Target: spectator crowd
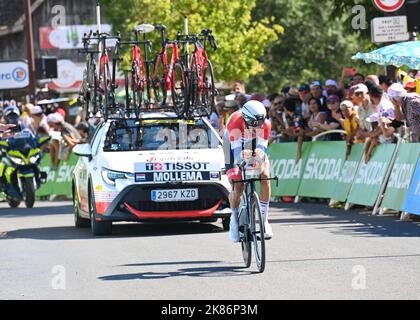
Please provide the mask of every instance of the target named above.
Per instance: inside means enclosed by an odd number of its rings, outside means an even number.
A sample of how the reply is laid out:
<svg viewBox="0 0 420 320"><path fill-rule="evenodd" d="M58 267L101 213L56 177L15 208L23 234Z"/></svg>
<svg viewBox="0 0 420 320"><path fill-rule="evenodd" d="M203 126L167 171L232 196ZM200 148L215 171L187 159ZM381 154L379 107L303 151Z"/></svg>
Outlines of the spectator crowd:
<svg viewBox="0 0 420 320"><path fill-rule="evenodd" d="M50 153L52 170L56 170L60 160L64 161L68 159L73 148L76 144L88 142L90 132L93 132L95 126L99 122L94 119L89 120L89 122L81 121L81 110L79 107L79 113L71 123L68 122L71 118L66 107L58 104L34 105L30 103L24 104L17 102L13 99L9 100L0 100L0 122L3 124L9 124L17 126L19 131L25 131L36 137L50 136L51 138L49 145L45 146L43 151Z"/></svg>
<svg viewBox="0 0 420 320"><path fill-rule="evenodd" d="M257 93L247 94L245 83L241 81L234 81L232 88L232 92L217 102L210 118L211 125L222 134L226 124L231 114L242 107L248 100L257 100L263 103L267 110L267 116L271 122L272 130L269 143L297 142L297 159L301 158L303 142L314 139L321 140L346 140L348 156L354 143L366 143L365 154L365 162L369 161L375 146L381 143L393 143L399 137L411 142L420 142L420 97L416 92L416 85L411 81L407 82L399 81L395 83L385 75L362 75L352 68L344 68L340 80L329 79L324 82L315 80L308 84L294 85L283 88L280 93L265 94ZM82 121L82 110L74 117L69 117L68 108L56 104L46 105L21 104L13 100L0 100L0 121L4 124L14 124L36 136L51 135L51 141L45 151L49 151L53 171L57 168L60 160L67 160L75 144L88 142L101 119L99 115L86 121ZM420 71L410 77L420 79Z"/></svg>
<svg viewBox="0 0 420 320"><path fill-rule="evenodd" d="M232 93L219 102L210 118L212 125L221 132L230 114L242 107L247 100L258 100L265 105L272 128L270 143L298 142L297 159L301 157L303 142L315 138L319 140L345 140L347 144L347 157L350 153L353 143L366 143L365 154L365 161L368 162L375 147L381 143L394 143L399 137L410 142L420 142L420 96L416 92L416 82L411 81L404 84L402 80L394 83L391 79L384 75L365 75L358 73L352 68L344 68L340 80L328 79L323 83L315 79L309 84L293 85L283 88L280 93L265 95L259 93L247 94L245 84L239 81L233 83ZM413 78L420 79L420 72L411 74Z"/></svg>

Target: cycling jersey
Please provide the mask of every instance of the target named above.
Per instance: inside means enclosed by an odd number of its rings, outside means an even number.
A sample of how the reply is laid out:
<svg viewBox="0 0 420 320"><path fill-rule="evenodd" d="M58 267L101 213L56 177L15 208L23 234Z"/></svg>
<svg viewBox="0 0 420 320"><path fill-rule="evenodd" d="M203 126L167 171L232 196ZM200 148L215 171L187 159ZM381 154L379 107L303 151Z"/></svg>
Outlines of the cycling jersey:
<svg viewBox="0 0 420 320"><path fill-rule="evenodd" d="M269 121L265 120L264 124L259 128L253 128L251 127L247 128L243 117L241 111L237 111L230 116L226 125L226 129L224 135L224 144L226 164L226 170L233 168L236 164L241 162L241 152L244 150L253 150L253 139L255 149L261 149L267 156L268 141L270 137L271 125Z"/></svg>

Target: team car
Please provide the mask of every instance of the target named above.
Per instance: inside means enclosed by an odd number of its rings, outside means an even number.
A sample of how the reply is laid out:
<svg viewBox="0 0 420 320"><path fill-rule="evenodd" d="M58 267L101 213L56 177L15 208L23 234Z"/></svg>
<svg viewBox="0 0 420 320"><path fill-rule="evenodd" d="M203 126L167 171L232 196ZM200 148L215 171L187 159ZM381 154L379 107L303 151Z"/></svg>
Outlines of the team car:
<svg viewBox="0 0 420 320"><path fill-rule="evenodd" d="M111 119L99 125L89 144L78 145L72 150L79 158L72 176L74 215L76 228L90 227L94 235L112 235L112 223L120 221L134 221L141 222L148 221L197 220L201 222L214 222L221 217L224 229L228 229L230 216L229 195L231 188L225 173L225 162L221 138L206 118L199 118L188 120L179 119L173 113L148 113L137 119Z"/></svg>

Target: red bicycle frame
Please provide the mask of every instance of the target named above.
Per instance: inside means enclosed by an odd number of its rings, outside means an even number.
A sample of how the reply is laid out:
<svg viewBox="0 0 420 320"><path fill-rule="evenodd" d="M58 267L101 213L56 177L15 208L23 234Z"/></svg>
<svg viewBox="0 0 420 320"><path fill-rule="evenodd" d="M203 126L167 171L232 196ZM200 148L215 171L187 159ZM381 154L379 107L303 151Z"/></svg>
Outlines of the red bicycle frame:
<svg viewBox="0 0 420 320"><path fill-rule="evenodd" d="M207 60L208 62L208 56L206 51L199 41L194 42L195 49L192 56L191 55L190 66L190 70L194 70L195 66L197 68L198 84L199 94L201 95L203 93L204 87L204 73L205 67L209 66L208 65Z"/></svg>
<svg viewBox="0 0 420 320"><path fill-rule="evenodd" d="M153 80L157 78L158 74L157 73L159 69L159 64L163 62L164 76L164 80L167 91L171 90L171 84L173 84L175 80L174 75L174 68L177 61L179 61L179 57L178 44L174 42L175 43L170 43L165 45L157 55L162 57L162 62L157 58L155 70L152 77ZM170 50L172 51L172 54L169 65L168 62L168 51Z"/></svg>
<svg viewBox="0 0 420 320"><path fill-rule="evenodd" d="M133 79L132 83L136 86L134 90L139 90L143 92L145 85L145 84L147 80L144 75L146 74L145 66L140 47L136 44L133 47L132 56L133 60L132 65L135 69L133 73L133 77L136 74L139 80L139 84Z"/></svg>

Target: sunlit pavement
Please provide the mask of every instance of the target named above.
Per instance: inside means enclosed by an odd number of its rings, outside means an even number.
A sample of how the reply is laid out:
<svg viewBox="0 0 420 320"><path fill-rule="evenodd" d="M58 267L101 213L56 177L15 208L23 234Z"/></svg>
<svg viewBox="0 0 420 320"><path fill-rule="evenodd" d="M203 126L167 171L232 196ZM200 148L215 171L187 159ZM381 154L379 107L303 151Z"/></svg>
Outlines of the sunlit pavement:
<svg viewBox="0 0 420 320"><path fill-rule="evenodd" d="M308 203L298 204L279 204L272 208L270 221L274 232L274 239L268 242L266 271L259 275L254 264L248 269L244 269L239 245L230 243L219 222L211 224L189 223L159 224L130 224L124 223L115 225L113 236L93 238L89 229L74 229L73 224L72 206L70 202L38 202L34 209L9 209L5 203L0 203L0 299L287 299L420 299L420 279L415 272L420 264L420 225L417 221L399 222L396 216L373 217L364 212L353 210L349 212L331 209L324 205Z"/></svg>

